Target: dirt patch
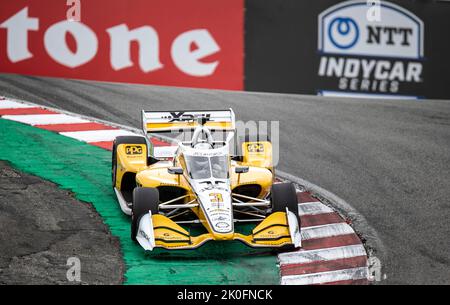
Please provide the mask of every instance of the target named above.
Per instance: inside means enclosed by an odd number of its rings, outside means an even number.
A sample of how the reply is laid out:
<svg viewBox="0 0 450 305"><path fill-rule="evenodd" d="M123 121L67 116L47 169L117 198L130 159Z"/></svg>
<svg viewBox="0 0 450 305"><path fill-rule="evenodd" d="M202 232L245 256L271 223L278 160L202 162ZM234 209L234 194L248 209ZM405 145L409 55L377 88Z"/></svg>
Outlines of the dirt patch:
<svg viewBox="0 0 450 305"><path fill-rule="evenodd" d="M74 199L70 192L59 189L57 185L33 176L19 172L9 166L6 162L0 160L0 284L119 284L123 282L124 265L118 239L110 234L108 228L91 205ZM78 258L81 264L80 268L81 282L72 282L67 279L67 271L72 267L66 264L71 257Z"/></svg>

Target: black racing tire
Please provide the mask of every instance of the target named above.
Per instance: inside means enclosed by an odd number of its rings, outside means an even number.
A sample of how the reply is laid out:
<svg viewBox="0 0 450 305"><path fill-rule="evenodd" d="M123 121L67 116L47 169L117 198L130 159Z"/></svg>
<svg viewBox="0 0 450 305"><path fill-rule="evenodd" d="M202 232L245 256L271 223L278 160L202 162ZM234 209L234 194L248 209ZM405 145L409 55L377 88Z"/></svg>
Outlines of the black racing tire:
<svg viewBox="0 0 450 305"><path fill-rule="evenodd" d="M147 143L145 138L141 136L117 136L113 143L112 152L112 170L111 168L112 176L112 185L114 188L116 184L117 158L117 147L121 144L145 144L147 148L147 152L148 150Z"/></svg>
<svg viewBox="0 0 450 305"><path fill-rule="evenodd" d="M296 189L293 183L288 182L286 183L278 183L272 185L271 193L270 197L272 205L272 212L286 212L286 208L295 215L296 215L299 226L300 226L301 222L298 212L298 201L297 196ZM275 250L277 253L282 252L295 250L295 247L291 244L289 245L285 245Z"/></svg>
<svg viewBox="0 0 450 305"><path fill-rule="evenodd" d="M285 212L286 208L290 211L294 213L298 218L298 202L296 189L293 183L289 182L285 183L278 183L272 185L270 197L272 205L272 212Z"/></svg>
<svg viewBox="0 0 450 305"><path fill-rule="evenodd" d="M140 219L151 210L152 215L158 214L159 198L159 192L156 188L136 187L133 191L133 203L132 207L131 228L131 239L136 242L136 237Z"/></svg>

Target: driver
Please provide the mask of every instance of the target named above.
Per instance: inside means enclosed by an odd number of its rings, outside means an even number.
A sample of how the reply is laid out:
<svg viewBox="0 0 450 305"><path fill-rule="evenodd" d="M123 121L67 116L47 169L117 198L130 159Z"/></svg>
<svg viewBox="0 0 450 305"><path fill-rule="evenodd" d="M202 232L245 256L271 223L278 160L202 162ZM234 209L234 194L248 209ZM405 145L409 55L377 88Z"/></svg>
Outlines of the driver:
<svg viewBox="0 0 450 305"><path fill-rule="evenodd" d="M213 144L213 138L211 132L207 127L203 126L197 126L194 132L192 139L192 147L200 149L211 149L214 147ZM204 136L205 138L202 137Z"/></svg>
<svg viewBox="0 0 450 305"><path fill-rule="evenodd" d="M211 163L212 173L213 177L221 179L223 179L227 178L228 174L228 166L227 161L225 156L213 156L215 157L211 157Z"/></svg>
<svg viewBox="0 0 450 305"><path fill-rule="evenodd" d="M200 150L207 149L211 149L213 148L212 145L206 142L203 142L195 144L194 148L197 149L202 149Z"/></svg>
<svg viewBox="0 0 450 305"><path fill-rule="evenodd" d="M209 177L210 172L209 171L209 159L206 157L196 157L198 158L194 158L194 163L193 161L194 167L194 171L198 177Z"/></svg>
<svg viewBox="0 0 450 305"><path fill-rule="evenodd" d="M216 163L212 165L212 170L214 178L215 177L219 177L223 175L221 174L225 171L224 170L220 164Z"/></svg>

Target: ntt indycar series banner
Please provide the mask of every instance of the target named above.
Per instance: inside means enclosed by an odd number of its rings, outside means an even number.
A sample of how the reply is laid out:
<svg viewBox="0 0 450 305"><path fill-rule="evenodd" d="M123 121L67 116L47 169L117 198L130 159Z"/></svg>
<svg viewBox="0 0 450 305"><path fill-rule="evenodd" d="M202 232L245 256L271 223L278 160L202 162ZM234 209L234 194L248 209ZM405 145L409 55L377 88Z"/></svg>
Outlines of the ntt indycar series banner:
<svg viewBox="0 0 450 305"><path fill-rule="evenodd" d="M450 41L448 33L450 26L450 2L401 0L385 1L372 0L342 1L330 0L300 1L292 0L268 1L246 0L246 34L245 38L246 54L245 69L246 73L245 86L247 90L340 96L403 98L450 98L450 89L445 73L450 70Z"/></svg>
<svg viewBox="0 0 450 305"><path fill-rule="evenodd" d="M243 90L243 5L243 0L131 0L127 1L115 0L2 0L0 4L0 72L94 80L178 86Z"/></svg>
<svg viewBox="0 0 450 305"><path fill-rule="evenodd" d="M319 93L326 95L338 95L352 92L387 95L394 94L398 97L403 91L403 86L413 86L424 81L423 71L424 49L424 24L421 19L414 14L398 5L387 2L373 2L369 6L367 1L346 1L333 6L322 12L318 18L318 51L321 56L317 74L322 78L327 78L331 80L330 85L319 89Z"/></svg>

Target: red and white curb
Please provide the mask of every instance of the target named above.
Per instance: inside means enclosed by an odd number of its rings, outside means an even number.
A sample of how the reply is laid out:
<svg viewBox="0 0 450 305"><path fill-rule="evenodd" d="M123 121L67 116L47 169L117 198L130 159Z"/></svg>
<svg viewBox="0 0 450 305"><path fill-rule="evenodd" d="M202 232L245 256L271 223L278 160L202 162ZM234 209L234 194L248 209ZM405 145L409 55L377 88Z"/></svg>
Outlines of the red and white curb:
<svg viewBox="0 0 450 305"><path fill-rule="evenodd" d="M339 214L306 191L298 191L299 213L301 221L302 248L298 251L282 253L278 255L281 276L281 284L291 285L316 284L367 284L369 276L366 251L360 239L353 229ZM108 150L112 150L112 144L115 137L125 135L135 135L138 130L79 115L26 102L0 97L0 117L58 133ZM152 138L155 149L167 147L168 143Z"/></svg>
<svg viewBox="0 0 450 305"><path fill-rule="evenodd" d="M72 138L106 149L111 150L113 141L117 136L132 135L136 135L136 131L132 128L127 128L90 118L86 118L79 115L30 103L0 97L0 116L4 119L11 120L58 133L64 136ZM155 146L164 147L169 144L158 140L155 138L151 140Z"/></svg>
<svg viewBox="0 0 450 305"><path fill-rule="evenodd" d="M297 251L278 254L281 276L281 284L305 285L322 284L368 284L367 253L360 239L349 224L336 212L306 192L298 192L299 206L299 213L301 221L302 248Z"/></svg>

